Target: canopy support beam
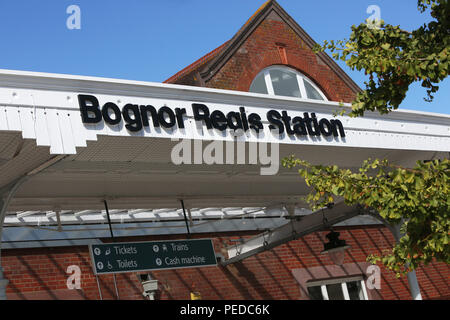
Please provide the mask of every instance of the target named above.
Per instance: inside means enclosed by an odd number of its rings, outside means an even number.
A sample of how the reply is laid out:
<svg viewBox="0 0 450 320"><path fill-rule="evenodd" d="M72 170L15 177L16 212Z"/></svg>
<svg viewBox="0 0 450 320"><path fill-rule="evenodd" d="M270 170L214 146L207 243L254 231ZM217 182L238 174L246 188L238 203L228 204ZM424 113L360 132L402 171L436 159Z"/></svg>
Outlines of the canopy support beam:
<svg viewBox="0 0 450 320"><path fill-rule="evenodd" d="M187 231L187 237L190 238L190 232L188 220L186 213L185 204L184 206L184 202L181 198L180 202L181 202L184 218Z"/></svg>
<svg viewBox="0 0 450 320"><path fill-rule="evenodd" d="M359 205L348 206L342 202L330 208L321 209L311 214L300 217L292 220L288 223L272 230L263 233L250 239L246 240L239 244L227 248L228 258L220 264L225 265L237 262L257 254L301 237L316 231L323 230L324 226L324 219L326 218L328 224L332 225L346 220L363 213Z"/></svg>
<svg viewBox="0 0 450 320"><path fill-rule="evenodd" d="M6 288L9 282L8 280L4 278L3 274L3 270L1 262L1 246L3 225L5 219L6 211L11 200L18 189L26 180L28 180L29 176L23 176L10 184L1 191L3 191L0 195L0 300L7 300L6 293Z"/></svg>
<svg viewBox="0 0 450 320"><path fill-rule="evenodd" d="M6 300L6 288L9 282L3 275L3 271L1 261L1 253L2 233L7 209L10 203L20 186L33 176L52 165L58 162L63 159L66 155L58 155L45 162L21 177L12 182L7 185L0 188L0 300Z"/></svg>

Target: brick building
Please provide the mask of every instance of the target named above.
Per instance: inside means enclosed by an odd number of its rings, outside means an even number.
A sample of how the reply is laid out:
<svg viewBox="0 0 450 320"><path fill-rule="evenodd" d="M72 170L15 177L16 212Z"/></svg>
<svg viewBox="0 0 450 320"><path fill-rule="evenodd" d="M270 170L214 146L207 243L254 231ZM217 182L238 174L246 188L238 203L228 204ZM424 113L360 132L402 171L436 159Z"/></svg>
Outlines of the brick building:
<svg viewBox="0 0 450 320"><path fill-rule="evenodd" d="M189 299L192 292L199 293L203 299L401 299L411 299L410 284L405 276L397 280L394 274L381 267L379 286L371 287L368 280L374 273L368 272L367 256L391 248L395 240L391 231L371 216L354 216L349 220L338 218L334 227L351 248L347 250L342 265L336 265L327 254L321 254L328 230L319 224L308 232L267 249L263 248L233 263L207 267L121 273L114 275L94 275L88 244L111 241L103 209L83 195L77 199L88 203L76 208L65 202L47 203L38 191L34 198L42 197L39 202L32 202L30 194L44 183L55 183L55 199L62 199L67 185L57 181L59 174L75 188L84 189L76 176L88 167L64 166L59 162L53 167L46 168L43 176L24 188L16 203L12 202L6 213L1 260L4 278L8 280L6 294L8 299L144 299L141 274L159 281L155 299ZM105 171L92 171L99 180L114 175L109 185L97 196L106 198L112 208L112 224L116 241L123 242L211 238L216 254L226 261L230 249L282 227L289 216L302 217L310 213L306 205L297 199L295 189L301 190L298 195L304 194L305 187L294 174L284 178L287 173L281 169L281 177L247 178L235 173L207 172L212 178L192 174L183 176L156 179L159 184L152 193L174 190L176 202L156 204L148 202L114 202L120 184L128 184L125 172L129 163L125 154L134 148L151 149L152 155L170 153L171 144L162 142L140 146L137 137L108 137L87 144L87 151L69 157L70 163L89 162L89 170L105 166ZM265 102L280 110L286 105L302 98L313 104L303 106L307 111L320 113L327 102L351 102L359 88L326 53L316 54L311 50L315 42L275 1L268 1L249 19L233 38L168 79L164 83L201 88L180 87L185 91L192 90L190 102L201 96L205 104L220 105L211 95L218 93L223 101L251 101L253 109ZM299 150L293 145L280 147L281 155L293 151L311 154L310 160L321 162L359 163L370 156L386 156L407 165L419 159L441 156L447 150L418 147L404 148L381 147L369 146L365 149L324 145L305 144ZM450 267L442 263L433 263L417 270L417 281L422 299L441 299L450 297L449 281ZM190 192L180 188L183 183L194 195L207 193L196 184L201 181L214 191L216 184L236 174L236 178L216 189L226 197L234 189L244 196L215 204L218 200L195 203L195 197L186 196L191 228L187 234L177 201ZM69 289L66 282L71 275L67 267L77 265L81 272L81 288ZM131 208L148 208L149 216L140 220L132 220ZM419 124L436 123L448 127L448 119L438 120L420 119ZM42 154L26 141L22 148L29 148L38 159ZM11 162L18 147L11 142L1 152L11 148ZM260 94L281 95L280 100L269 100ZM234 93L209 90L200 88L225 89L239 91ZM113 160L99 157L110 149ZM178 208L173 210L157 214L158 208ZM155 161L154 167L163 172L162 162ZM415 120L401 114L393 122L405 117L411 122ZM105 220L84 220L84 215ZM8 136L8 141L21 140L16 136ZM225 207L232 207L236 212L226 212ZM171 213L180 215L180 219L172 219ZM274 215L268 212L275 204ZM4 179L2 186L13 181ZM174 92L178 86L167 86ZM366 130L364 123L358 134ZM164 85L153 90L165 90ZM43 151L42 160L48 159ZM106 90L95 94L108 94ZM345 136L351 143L352 136ZM330 151L335 158L329 159ZM287 205L276 208L279 203ZM31 220L38 215L40 220ZM248 208L255 208L251 214Z"/></svg>

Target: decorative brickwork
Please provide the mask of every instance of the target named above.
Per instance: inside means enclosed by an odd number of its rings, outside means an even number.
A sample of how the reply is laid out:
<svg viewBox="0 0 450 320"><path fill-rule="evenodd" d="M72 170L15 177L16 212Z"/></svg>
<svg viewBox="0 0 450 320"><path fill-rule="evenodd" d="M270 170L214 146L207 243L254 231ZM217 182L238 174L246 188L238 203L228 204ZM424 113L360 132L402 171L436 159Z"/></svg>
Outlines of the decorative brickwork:
<svg viewBox="0 0 450 320"><path fill-rule="evenodd" d="M243 91L248 91L253 80L260 71L270 66L275 65L285 65L295 69L309 77L322 90L329 100L336 101L350 102L355 98L355 93L317 56L293 30L282 21L268 19L261 23L234 55L212 79L206 83L206 87L225 89L229 89ZM287 56L280 55L280 50ZM283 44L282 51L279 44ZM285 64L283 60L288 62Z"/></svg>
<svg viewBox="0 0 450 320"><path fill-rule="evenodd" d="M232 39L165 81L167 83L189 85L231 90L248 91L253 80L260 71L270 66L277 65L284 65L295 69L307 76L323 91L330 101L351 102L359 89L331 59L324 54L316 55L311 48L314 42L287 14L276 2L268 1L240 30Z"/></svg>

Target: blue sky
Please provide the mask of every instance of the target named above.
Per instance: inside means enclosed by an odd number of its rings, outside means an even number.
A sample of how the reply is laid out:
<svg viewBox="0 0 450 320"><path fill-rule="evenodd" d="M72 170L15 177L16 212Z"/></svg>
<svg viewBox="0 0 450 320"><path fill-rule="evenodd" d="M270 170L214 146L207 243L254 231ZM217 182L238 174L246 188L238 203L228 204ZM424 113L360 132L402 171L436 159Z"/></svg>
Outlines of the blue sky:
<svg viewBox="0 0 450 320"><path fill-rule="evenodd" d="M147 81L161 82L191 63L231 38L246 21L265 1L261 0L229 0L225 1L209 0L129 0L125 1L107 0L1 0L0 5L0 69L9 69L70 74ZM370 16L366 11L369 5L378 5L381 10L381 19L410 31L429 20L429 15L419 13L415 0L348 0L344 1L326 0L315 1L299 0L278 0L279 4L298 22L313 39L320 43L324 40L343 39L349 36L351 25L360 23ZM450 81L446 78L432 103L424 102L426 91L418 85L412 86L401 108L450 114ZM81 8L81 30L69 30L66 26L66 21L69 16L66 12L67 7L74 4ZM362 87L365 76L361 73L352 71L340 62L341 67Z"/></svg>

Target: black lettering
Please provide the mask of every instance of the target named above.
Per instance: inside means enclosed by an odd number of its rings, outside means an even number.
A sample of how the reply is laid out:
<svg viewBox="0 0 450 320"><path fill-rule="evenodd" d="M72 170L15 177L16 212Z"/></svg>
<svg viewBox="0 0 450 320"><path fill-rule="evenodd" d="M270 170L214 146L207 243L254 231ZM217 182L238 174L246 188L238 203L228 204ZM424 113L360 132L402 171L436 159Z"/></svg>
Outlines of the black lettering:
<svg viewBox="0 0 450 320"><path fill-rule="evenodd" d="M220 111L216 110L211 113L211 118L212 126L217 129L221 131L226 130L227 126L227 119L223 113Z"/></svg>
<svg viewBox="0 0 450 320"><path fill-rule="evenodd" d="M163 106L165 107L161 107L158 112L158 119L161 125L166 128L170 128L174 126L176 122L174 113L169 107ZM168 117L169 122L167 122L166 118L167 120L166 114Z"/></svg>
<svg viewBox="0 0 450 320"><path fill-rule="evenodd" d="M242 129L243 129L242 122L241 118L239 113L235 112L229 112L227 115L228 127L233 130Z"/></svg>
<svg viewBox="0 0 450 320"><path fill-rule="evenodd" d="M84 123L97 123L101 121L102 119L102 115L99 109L99 103L96 97L95 96L87 95L78 95L78 97L79 105L83 124ZM88 113L93 113L95 117L90 117ZM89 103L90 105L87 104Z"/></svg>
<svg viewBox="0 0 450 320"><path fill-rule="evenodd" d="M160 125L158 119L157 111L156 110L153 106L149 105L145 106L143 104L140 108L141 115L143 126L148 127L149 127L148 115L149 111L152 118L154 127L156 128L160 127Z"/></svg>
<svg viewBox="0 0 450 320"><path fill-rule="evenodd" d="M312 120L314 127L314 132L316 136L320 136L320 130L319 125L317 120L316 115L317 114L313 113L310 115L312 116Z"/></svg>
<svg viewBox="0 0 450 320"><path fill-rule="evenodd" d="M304 119L301 117L294 117L292 121L294 125L294 131L296 135L307 135L308 133L306 128Z"/></svg>
<svg viewBox="0 0 450 320"><path fill-rule="evenodd" d="M289 116L288 115L286 111L282 111L282 119L284 123L286 130L287 134L291 135L294 134L294 130L292 130L291 125L291 117Z"/></svg>
<svg viewBox="0 0 450 320"><path fill-rule="evenodd" d="M138 105L128 104L126 105L125 105L122 111L122 115L126 123L125 127L130 131L135 132L140 131L142 128L142 123L139 111L139 109ZM133 117L130 116L130 110L133 114Z"/></svg>
<svg viewBox="0 0 450 320"><path fill-rule="evenodd" d="M334 136L337 137L338 135L337 129L339 129L339 132L341 137L345 137L345 132L342 124L340 120L330 120L331 125L332 127L332 131Z"/></svg>
<svg viewBox="0 0 450 320"><path fill-rule="evenodd" d="M316 136L320 135L320 131L317 131L313 130L312 125L313 119L309 117L309 114L305 112L304 115L304 119L307 129L309 135L312 136ZM317 123L317 120L316 121Z"/></svg>
<svg viewBox="0 0 450 320"><path fill-rule="evenodd" d="M107 102L102 108L102 113L104 121L111 125L115 125L121 122L121 114L120 110L117 105L111 102ZM114 119L110 117L109 110L112 110L115 116L115 118Z"/></svg>
<svg viewBox="0 0 450 320"><path fill-rule="evenodd" d="M261 117L257 114L253 113L249 115L248 120L250 124L250 128L254 130L255 130L258 134L260 130L263 130L263 125L261 121Z"/></svg>
<svg viewBox="0 0 450 320"><path fill-rule="evenodd" d="M105 122L111 125L118 125L123 118L125 123L125 127L130 131L135 132L142 130L143 126L149 126L149 118L151 115L154 127L162 126L170 128L178 124L178 128L185 129L184 118L186 114L186 108L175 108L175 112L170 107L164 106L157 110L151 105L144 106L140 106L133 104L126 104L121 111L117 105L111 102L107 102L100 110L98 99L93 95L79 95L78 96L80 111L83 123L99 123L103 118ZM278 133L281 134L285 132L290 135L295 134L301 136L307 135L314 136L324 136L345 137L345 131L342 122L339 120L317 119L316 114L305 112L304 117L298 116L292 119L286 111L279 112L275 110L271 110L267 112L267 118L270 130L278 129ZM233 130L242 129L246 131L250 129L255 130L257 133L264 128L261 118L258 114L253 113L248 116L244 107L240 107L238 112L230 112L225 115L221 110L215 110L211 114L209 108L205 104L193 103L192 106L195 121L203 121L208 129L214 128L221 131L226 130L227 127Z"/></svg>
<svg viewBox="0 0 450 320"><path fill-rule="evenodd" d="M242 121L243 129L246 131L250 130L249 129L249 127L247 117L245 110L245 108L244 107L240 107L240 112Z"/></svg>
<svg viewBox="0 0 450 320"><path fill-rule="evenodd" d="M278 119L281 119L281 117L280 113L274 110L270 110L267 114L267 118L270 123L269 128L272 130L278 128L279 135L280 133L281 135L284 131L284 126L282 122Z"/></svg>
<svg viewBox="0 0 450 320"><path fill-rule="evenodd" d="M178 126L180 129L184 129L185 128L184 124L184 120L183 115L186 114L186 110L185 108L179 109L181 108L176 108L175 110Z"/></svg>
<svg viewBox="0 0 450 320"><path fill-rule="evenodd" d="M193 110L194 118L197 121L204 121L208 129L211 129L212 127L211 121L209 117L210 114L209 109L206 105L194 103L192 106Z"/></svg>
<svg viewBox="0 0 450 320"><path fill-rule="evenodd" d="M330 123L327 119L321 119L319 122L320 132L325 136L331 136L333 133L332 127Z"/></svg>

